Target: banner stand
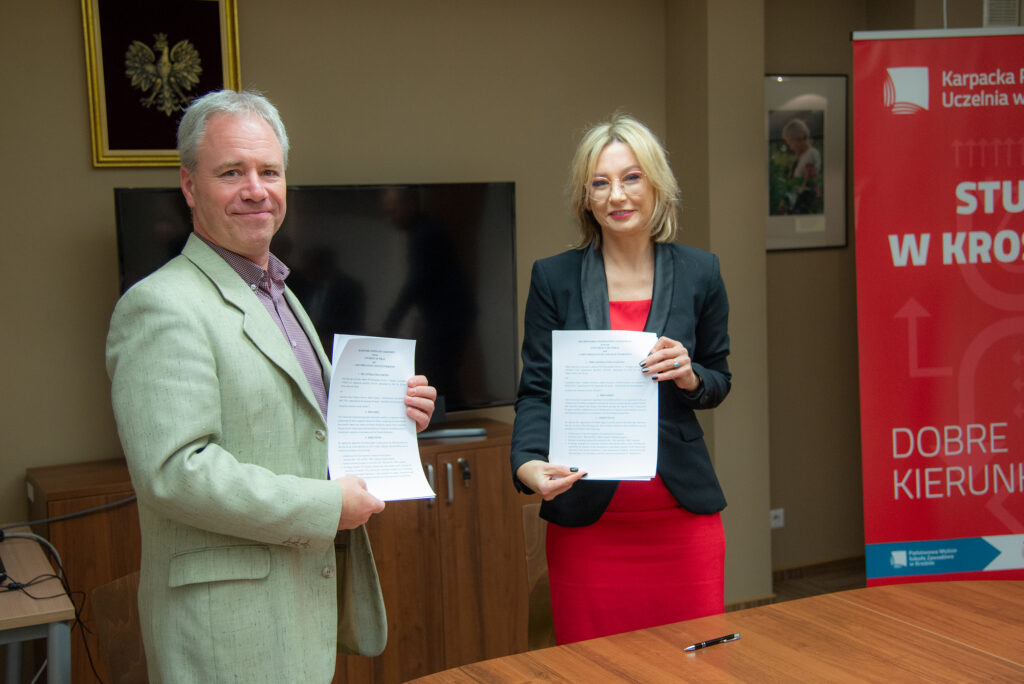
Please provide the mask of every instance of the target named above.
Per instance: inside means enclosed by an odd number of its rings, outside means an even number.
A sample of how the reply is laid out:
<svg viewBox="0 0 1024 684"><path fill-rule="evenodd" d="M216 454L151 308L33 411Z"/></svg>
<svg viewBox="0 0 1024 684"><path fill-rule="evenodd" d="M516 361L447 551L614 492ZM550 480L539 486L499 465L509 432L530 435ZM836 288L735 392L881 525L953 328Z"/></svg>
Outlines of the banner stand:
<svg viewBox="0 0 1024 684"><path fill-rule="evenodd" d="M944 579L1024 579L1024 28L853 33L854 179L861 424L867 581L869 585Z"/></svg>

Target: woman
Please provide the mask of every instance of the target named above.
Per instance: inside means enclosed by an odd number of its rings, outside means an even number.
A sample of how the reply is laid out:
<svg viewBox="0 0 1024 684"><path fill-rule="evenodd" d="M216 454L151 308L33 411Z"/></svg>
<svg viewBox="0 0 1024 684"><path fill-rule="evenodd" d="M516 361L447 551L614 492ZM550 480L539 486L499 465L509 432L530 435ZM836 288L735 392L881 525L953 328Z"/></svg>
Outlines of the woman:
<svg viewBox="0 0 1024 684"><path fill-rule="evenodd" d="M587 131L574 158L570 184L572 207L582 233L578 248L534 263L526 310L521 375L510 462L518 490L542 494L541 516L547 520L547 554L556 640L564 643L723 612L724 537L719 511L726 506L694 410L718 406L730 389L727 298L716 255L672 242L677 227L678 187L659 142L644 125L625 115ZM548 463L551 378L551 330L622 329L654 331L661 336L636 370L659 384L659 434L657 476L649 482L588 481L569 464Z"/></svg>

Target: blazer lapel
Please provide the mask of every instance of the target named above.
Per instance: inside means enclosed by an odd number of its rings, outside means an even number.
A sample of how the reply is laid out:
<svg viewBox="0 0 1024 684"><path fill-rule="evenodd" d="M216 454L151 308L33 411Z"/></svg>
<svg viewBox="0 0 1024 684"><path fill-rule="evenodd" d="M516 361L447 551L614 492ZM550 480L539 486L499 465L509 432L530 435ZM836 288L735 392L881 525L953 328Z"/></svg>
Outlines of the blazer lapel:
<svg viewBox="0 0 1024 684"><path fill-rule="evenodd" d="M321 366L325 388L329 388L332 371L331 362L322 346L318 333L298 299L290 289L286 288L285 297L295 316L311 343Z"/></svg>
<svg viewBox="0 0 1024 684"><path fill-rule="evenodd" d="M308 402L320 413L319 406L291 348L261 302L229 264L193 233L188 239L182 253L210 278L227 304L243 312L243 332L270 361L291 378ZM295 299L288 299L289 303L313 344L326 376L329 368L321 346L315 334L309 336L311 325Z"/></svg>
<svg viewBox="0 0 1024 684"><path fill-rule="evenodd" d="M609 301L607 283L602 256L599 250L590 245L584 249L581 272L581 294L583 301L584 314L588 329L601 330L610 328ZM671 245L657 243L655 247L655 272L651 306L644 331L662 334L668 321L671 305L675 270Z"/></svg>
<svg viewBox="0 0 1024 684"><path fill-rule="evenodd" d="M609 299L606 276L602 256L599 250L594 249L593 245L588 245L584 250L582 261L581 276L581 293L587 328L591 330L605 330L610 329Z"/></svg>
<svg viewBox="0 0 1024 684"><path fill-rule="evenodd" d="M651 306L646 324L644 328L644 332L653 332L659 336L663 334L667 325L671 308L674 283L675 268L671 244L655 243L655 272Z"/></svg>

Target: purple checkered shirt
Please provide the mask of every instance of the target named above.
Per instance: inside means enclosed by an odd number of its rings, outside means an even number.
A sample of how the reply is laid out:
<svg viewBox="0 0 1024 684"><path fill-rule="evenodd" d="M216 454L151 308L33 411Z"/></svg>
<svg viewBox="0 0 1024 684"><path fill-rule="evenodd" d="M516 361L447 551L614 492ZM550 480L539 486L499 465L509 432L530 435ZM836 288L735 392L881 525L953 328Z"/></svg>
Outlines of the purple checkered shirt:
<svg viewBox="0 0 1024 684"><path fill-rule="evenodd" d="M228 263L251 289L264 306L290 345L318 403L323 416L327 416L327 395L323 377L323 371L313 345L299 323L284 296L285 280L290 272L287 266L271 253L267 271L244 257L211 242L196 234Z"/></svg>

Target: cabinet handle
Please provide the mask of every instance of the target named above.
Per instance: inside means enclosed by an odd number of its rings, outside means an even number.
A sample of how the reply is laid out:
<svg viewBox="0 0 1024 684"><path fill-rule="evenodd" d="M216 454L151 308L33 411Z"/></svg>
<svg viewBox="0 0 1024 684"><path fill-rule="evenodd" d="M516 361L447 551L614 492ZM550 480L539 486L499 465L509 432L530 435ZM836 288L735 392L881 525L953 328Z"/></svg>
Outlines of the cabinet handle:
<svg viewBox="0 0 1024 684"><path fill-rule="evenodd" d="M448 490L447 492L449 504L453 503L454 496L453 475L453 467L450 462L446 462L445 464L447 479Z"/></svg>
<svg viewBox="0 0 1024 684"><path fill-rule="evenodd" d="M468 461L464 458L458 458L457 461L462 469L462 477L465 488L470 488L470 480L472 476L469 465Z"/></svg>
<svg viewBox="0 0 1024 684"><path fill-rule="evenodd" d="M434 467L431 463L426 465L428 483L431 490L436 492L435 485L435 478ZM427 506L429 507L433 506L434 501L436 497L432 497L427 499Z"/></svg>

